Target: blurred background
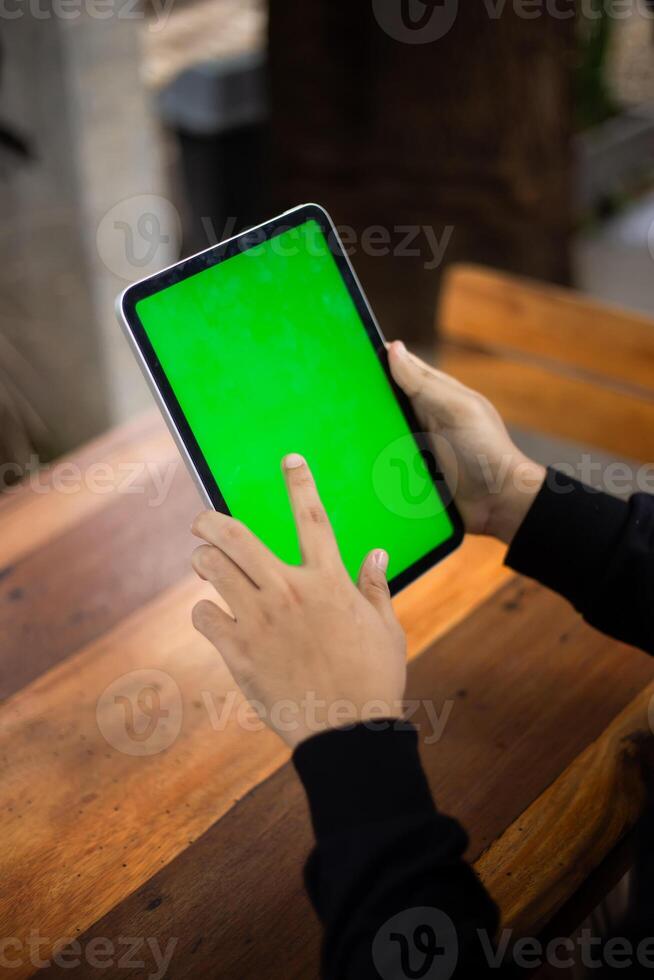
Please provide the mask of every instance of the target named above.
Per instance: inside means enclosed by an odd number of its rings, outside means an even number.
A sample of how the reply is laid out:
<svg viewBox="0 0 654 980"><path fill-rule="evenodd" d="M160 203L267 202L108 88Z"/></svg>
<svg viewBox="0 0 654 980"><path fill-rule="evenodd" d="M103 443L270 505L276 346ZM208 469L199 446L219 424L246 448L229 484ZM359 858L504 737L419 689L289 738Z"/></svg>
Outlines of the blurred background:
<svg viewBox="0 0 654 980"><path fill-rule="evenodd" d="M4 486L24 473L30 459L48 460L146 408L152 401L114 317L114 298L130 282L295 204L316 200L332 212L387 337L402 337L427 356L437 357L436 306L444 270L454 262L470 261L561 284L654 316L654 6L644 0L527 0L460 4L452 0L151 0L144 6L136 0L2 0L0 17L0 463Z"/></svg>

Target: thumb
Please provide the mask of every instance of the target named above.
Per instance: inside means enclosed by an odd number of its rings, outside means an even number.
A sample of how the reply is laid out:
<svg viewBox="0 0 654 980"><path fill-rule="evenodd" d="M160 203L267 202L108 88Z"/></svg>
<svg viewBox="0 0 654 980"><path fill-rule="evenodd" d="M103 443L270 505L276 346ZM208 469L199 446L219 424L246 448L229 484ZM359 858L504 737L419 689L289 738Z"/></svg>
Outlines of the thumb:
<svg viewBox="0 0 654 980"><path fill-rule="evenodd" d="M376 549L368 554L362 564L358 579L358 587L363 596L375 607L385 621L390 625L396 621L386 575L388 564L388 553L382 549Z"/></svg>
<svg viewBox="0 0 654 980"><path fill-rule="evenodd" d="M428 365L415 356L411 355L405 346L401 341L395 341L388 346L389 364L393 377L396 382L410 398L414 398L422 393L426 384L430 379L431 372Z"/></svg>
<svg viewBox="0 0 654 980"><path fill-rule="evenodd" d="M456 420L457 412L469 402L472 392L454 378L426 363L406 349L405 345L399 340L389 344L388 352L390 370L395 381L410 399L414 400L414 405L423 422L440 425L452 425Z"/></svg>

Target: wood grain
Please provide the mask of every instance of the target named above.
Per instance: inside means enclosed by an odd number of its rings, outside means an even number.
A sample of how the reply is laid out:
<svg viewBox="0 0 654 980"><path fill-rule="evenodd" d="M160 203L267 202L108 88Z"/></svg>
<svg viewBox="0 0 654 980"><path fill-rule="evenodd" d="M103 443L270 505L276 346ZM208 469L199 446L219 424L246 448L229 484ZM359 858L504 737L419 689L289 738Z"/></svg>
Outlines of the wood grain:
<svg viewBox="0 0 654 980"><path fill-rule="evenodd" d="M244 730L240 696L212 647L190 627L190 610L195 600L210 593L207 586L189 577L125 618L107 632L15 694L0 708L0 763L6 771L0 790L0 829L5 840L2 868L4 898L0 899L0 935L26 936L34 922L51 937L81 931L145 882L231 808L233 802L280 766L288 754L270 732ZM490 540L470 538L448 562L435 568L398 599L399 614L408 627L409 654L412 658L513 576L500 563L503 549ZM133 747L125 729L124 707L112 699L133 692L135 685L157 687L157 710L170 712L168 725L180 724L179 734L170 747L154 742L154 754L142 757L125 754ZM414 612L427 602L432 616ZM224 727L220 710L231 705Z"/></svg>
<svg viewBox="0 0 654 980"><path fill-rule="evenodd" d="M171 472L182 466L179 455L159 413L150 412L96 439L74 453L36 470L0 496L0 519L3 529L0 545L0 570L15 562L53 537L60 536L87 517L97 513L118 497L125 495L142 495L156 500L151 474L155 472L164 485L171 479Z"/></svg>
<svg viewBox="0 0 654 980"><path fill-rule="evenodd" d="M508 423L594 446L616 454L618 459L628 458L650 461L654 458L654 397L597 385L585 379L557 373L544 366L510 359L501 355L470 352L444 346L439 363L441 368L490 399Z"/></svg>
<svg viewBox="0 0 654 980"><path fill-rule="evenodd" d="M203 505L159 414L151 413L97 440L72 457L67 457L0 500L0 634L4 638L0 655L0 700L7 697L182 578L190 569L190 555L197 543L188 532L192 519ZM399 598L400 608L418 638L421 629L430 643L430 624L451 614L453 623L469 605L464 596L469 586L478 603L511 574L500 567L503 549L490 540L478 543L474 552L479 565L469 580L458 557L447 575L425 576Z"/></svg>
<svg viewBox="0 0 654 980"><path fill-rule="evenodd" d="M637 738L652 738L650 718L654 697L654 684L650 684L631 702L609 726L493 844L477 863L477 871L502 910L502 925L514 930L516 938L521 935L537 935L638 819L644 800L644 784L638 753Z"/></svg>
<svg viewBox="0 0 654 980"><path fill-rule="evenodd" d="M61 535L32 533L33 550L5 567L0 580L0 634L3 638L0 659L0 698L5 698L143 605L189 571L191 553L196 544L189 530L194 515L202 508L196 490L183 468L175 468L170 489L161 505L149 506L156 489L147 476L141 486L142 492L119 494L99 506L95 498L90 505L93 513L81 513L79 521ZM13 525L14 516L0 514L0 541L5 527ZM57 491L45 503L58 508L60 495ZM25 507L31 508L31 497Z"/></svg>
<svg viewBox="0 0 654 980"><path fill-rule="evenodd" d="M469 858L474 859L518 819L588 744L600 738L604 728L654 675L654 664L644 655L606 639L581 623L566 603L539 587L520 581L512 582L410 665L409 698L430 699L440 713L448 700L454 704L441 738L435 742L424 711L417 716L425 768L439 807L461 819L471 835ZM301 869L312 840L302 791L288 764L239 800L199 838L79 937L84 947L94 937L142 936L155 938L163 945L176 939L170 975L185 977L245 978L270 975L282 963L284 977L316 977L319 931L302 886ZM138 976L138 970L107 968L104 977ZM554 861L560 880L566 882L572 868ZM153 807L143 813L143 825L155 819ZM621 670L610 673L619 656ZM85 977L100 972L87 968ZM54 967L49 975L64 974Z"/></svg>
<svg viewBox="0 0 654 980"><path fill-rule="evenodd" d="M65 492L52 471L41 494L26 486L0 502L0 695L7 698L0 706L0 829L3 838L0 934L26 940L33 928L49 938L40 951L46 956L66 937L139 935L177 940L172 975L239 978L270 974L270 963L284 963L284 976L316 976L318 931L302 887L301 866L311 842L305 804L284 748L267 730L256 730L219 657L190 626L189 609L208 587L186 574L193 543L188 527L200 501L159 418L149 418L96 442L71 460L83 476L104 461L114 475L126 461L141 465L134 494L114 482L101 494L84 480L75 494ZM592 631L564 601L502 568L503 548L484 538L468 538L460 550L394 600L407 633L411 660L409 697L423 702L417 715L426 772L439 805L462 820L470 834L470 852L513 923L527 930L549 920L585 873L595 867L636 816L640 788L623 750L625 739L647 717L643 689L654 680L651 660ZM487 373L488 355L451 350L482 384L497 385L497 393L541 427L544 418L601 435L601 445L643 459L651 458L654 402L641 391L596 386L585 377L562 374L548 394L551 366L492 358L499 370ZM143 691L152 714L153 733L132 730L126 700ZM152 467L171 471L171 481L158 506L149 506L158 490ZM562 859L548 864L542 830ZM16 978L31 975L27 961L5 973ZM586 399L593 398L593 417L584 413Z"/></svg>
<svg viewBox="0 0 654 980"><path fill-rule="evenodd" d="M519 352L591 373L606 379L643 387L651 391L654 386L654 324L650 319L632 312L607 306L573 291L525 279L477 266L459 265L449 269L446 275L438 317L445 340Z"/></svg>

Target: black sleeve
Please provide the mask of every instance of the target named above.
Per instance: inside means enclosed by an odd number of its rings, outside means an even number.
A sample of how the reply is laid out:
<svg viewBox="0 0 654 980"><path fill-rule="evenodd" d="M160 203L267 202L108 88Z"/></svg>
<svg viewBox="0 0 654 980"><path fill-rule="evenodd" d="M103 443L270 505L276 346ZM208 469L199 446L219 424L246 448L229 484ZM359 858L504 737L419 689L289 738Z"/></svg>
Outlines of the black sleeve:
<svg viewBox="0 0 654 980"><path fill-rule="evenodd" d="M300 745L293 754L295 765L308 797L317 844L304 869L308 893L325 927L322 976L331 980L374 980L435 975L424 967L437 956L442 976L485 976L498 919L496 908L470 866L462 858L468 840L460 824L436 811L419 758L416 729L404 722L375 722L375 730L365 725L318 734ZM501 977L504 973L495 967L491 975Z"/></svg>
<svg viewBox="0 0 654 980"><path fill-rule="evenodd" d="M517 533L505 560L512 569L537 580L567 598L590 624L609 635L654 654L654 496L636 493L627 503L595 490L551 468L544 484Z"/></svg>

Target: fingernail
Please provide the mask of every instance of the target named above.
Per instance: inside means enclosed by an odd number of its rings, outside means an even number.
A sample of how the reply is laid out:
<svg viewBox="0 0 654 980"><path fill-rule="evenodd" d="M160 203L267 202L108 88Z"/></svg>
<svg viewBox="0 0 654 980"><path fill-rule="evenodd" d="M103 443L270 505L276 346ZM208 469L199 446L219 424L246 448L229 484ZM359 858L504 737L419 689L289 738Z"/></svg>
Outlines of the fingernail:
<svg viewBox="0 0 654 980"><path fill-rule="evenodd" d="M296 453L291 453L286 456L283 461L283 465L285 469L290 469L297 468L303 465L305 461L303 457Z"/></svg>
<svg viewBox="0 0 654 980"><path fill-rule="evenodd" d="M396 353L401 356L407 355L407 350L405 344L401 341L395 341L395 347Z"/></svg>
<svg viewBox="0 0 654 980"><path fill-rule="evenodd" d="M389 561L389 557L387 552L381 549L380 549L375 552L374 557L374 564L384 572L386 572L388 565Z"/></svg>

